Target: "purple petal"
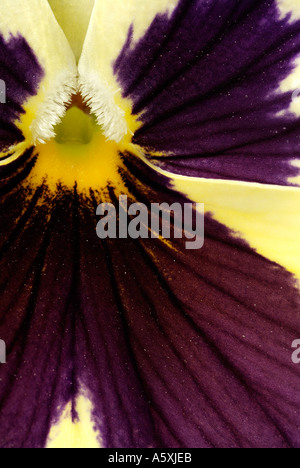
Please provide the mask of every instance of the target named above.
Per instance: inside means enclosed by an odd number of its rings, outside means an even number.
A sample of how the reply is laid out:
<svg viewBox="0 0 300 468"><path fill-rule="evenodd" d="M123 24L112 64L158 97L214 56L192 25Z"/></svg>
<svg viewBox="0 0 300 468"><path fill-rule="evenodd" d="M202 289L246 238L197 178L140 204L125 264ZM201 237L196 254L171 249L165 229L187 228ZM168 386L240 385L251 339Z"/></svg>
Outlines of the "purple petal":
<svg viewBox="0 0 300 468"><path fill-rule="evenodd" d="M299 294L291 275L278 266L261 257L211 218L206 218L206 245L201 251L186 251L179 239L176 251L158 240L135 241L130 239L102 242L96 238L95 208L102 198L94 192L89 201L80 197L75 188L73 194L60 189L55 200L48 196L45 186L32 193L22 188L9 190L7 181L2 184L0 263L0 292L1 296L0 335L8 344L8 364L0 367L0 447L40 447L45 444L51 421L57 420L60 407L73 400L73 418L77 418L75 400L82 385L87 389L94 406L93 417L107 447L300 447L298 426L300 405L298 368L291 361L291 344L300 333ZM168 180L157 174L129 155L125 155L122 175L133 198L143 202L187 201L168 187ZM112 203L116 196L111 187Z"/></svg>
<svg viewBox="0 0 300 468"><path fill-rule="evenodd" d="M1 169L0 246L0 338L6 340L8 351L7 364L0 367L0 447L5 448L32 448L45 446L51 423L57 421L63 407L70 400L73 404L73 419L77 419L75 400L84 385L93 403L93 418L106 447L300 447L299 422L299 370L291 361L291 344L300 334L299 295L293 277L280 267L259 256L245 244L208 216L206 223L206 245L200 252L185 251L179 240L171 249L158 240L138 242L129 239L102 242L97 239L95 209L102 198L93 191L89 200L79 196L75 186L73 193L59 187L56 197L50 196L45 185L31 191L25 183L37 157L29 150L16 164ZM168 180L157 174L129 155L124 155L122 174L132 198L145 203L186 200L170 188ZM247 160L254 161L250 150L266 155L272 177L287 177L289 164L271 168L273 159L267 140L256 140L247 146ZM2 118L11 123L18 116L25 98L35 92L35 84L31 83L29 91L11 94L12 110ZM267 4L243 2L243 6L227 10L231 18L239 19L243 11L247 22L246 7L253 20ZM149 119L136 138L148 138L158 150L155 138L165 139L163 129L151 135L153 124ZM282 75L275 65L273 85L290 71L291 44L285 39L287 60L282 59ZM148 115L173 110L166 96L161 107L147 103ZM289 98L278 96L269 106L277 111L288 107ZM276 129L277 123L258 109L258 114L268 129ZM136 79L136 109L147 97ZM186 6L186 19L198 2L180 3L181 12ZM19 140L13 127L7 139L5 145ZM286 161L282 147L278 145L275 161ZM285 20L282 33L289 35L298 25L288 26ZM175 34L183 19L175 15L177 22L171 23ZM220 3L201 3L218 12ZM29 55L34 69L34 59L24 48L19 58ZM160 21L164 30L167 19L159 16L153 26ZM293 142L295 120L288 128ZM117 199L112 186L109 191L113 203ZM167 79L160 70L156 79ZM218 37L211 23L212 38ZM177 130L170 116L169 126ZM146 53L157 53L151 46ZM117 66L124 67L121 56ZM219 28L225 26L221 16ZM207 44L207 34L203 34L203 39ZM246 106L244 112L253 115ZM254 119L251 128L257 130ZM192 97L184 94L183 101Z"/></svg>
<svg viewBox="0 0 300 468"><path fill-rule="evenodd" d="M293 71L300 46L300 22L290 22L290 16L281 18L276 1L246 0L240 3L233 0L220 0L200 1L181 0L171 18L166 15L158 15L142 39L136 44L132 45L132 28L123 50L115 64L115 70L123 89L123 94L133 101L135 114L141 113L142 127L137 131L134 140L149 152L148 157L167 171L191 176L226 179L284 185L299 174L299 169L292 164L300 155L299 119L288 111L292 98L292 93L280 93L279 84ZM166 154L153 159L152 152Z"/></svg>
<svg viewBox="0 0 300 468"><path fill-rule="evenodd" d="M21 132L16 125L17 120L23 112L22 106L27 99L37 93L38 86L43 76L43 72L32 50L24 38L20 36L12 37L6 42L0 34L0 79L4 81L5 85L6 103L0 104L0 151L6 150L11 146L24 140L24 138Z"/></svg>

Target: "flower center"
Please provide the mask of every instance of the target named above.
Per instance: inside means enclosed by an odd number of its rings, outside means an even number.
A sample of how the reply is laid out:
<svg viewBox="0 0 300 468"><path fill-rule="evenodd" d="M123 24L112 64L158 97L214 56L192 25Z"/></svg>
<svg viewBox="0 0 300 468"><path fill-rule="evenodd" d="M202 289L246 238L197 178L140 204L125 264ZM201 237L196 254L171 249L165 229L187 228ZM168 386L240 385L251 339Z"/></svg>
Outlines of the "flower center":
<svg viewBox="0 0 300 468"><path fill-rule="evenodd" d="M79 108L74 106L68 109L65 115L60 123L54 129L56 134L55 141L59 144L72 144L85 145L90 143L93 137L94 132L96 124L94 118Z"/></svg>
<svg viewBox="0 0 300 468"><path fill-rule="evenodd" d="M96 119L80 96L75 95L60 123L54 127L55 137L45 144L36 145L37 160L32 173L31 182L39 186L42 181L46 182L52 192L56 192L58 185L71 190L76 186L79 192L88 193L90 189L101 191L106 190L108 186L120 187L123 183L119 171L122 161L120 154L123 146L113 141L108 141L103 134L101 127L97 123Z"/></svg>

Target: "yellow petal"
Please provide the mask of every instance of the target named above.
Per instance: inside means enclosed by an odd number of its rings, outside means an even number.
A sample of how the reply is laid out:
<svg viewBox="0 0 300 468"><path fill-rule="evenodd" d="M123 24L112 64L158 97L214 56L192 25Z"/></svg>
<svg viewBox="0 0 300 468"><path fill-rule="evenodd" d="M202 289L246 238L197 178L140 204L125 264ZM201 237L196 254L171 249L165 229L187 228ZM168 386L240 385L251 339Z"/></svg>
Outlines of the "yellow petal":
<svg viewBox="0 0 300 468"><path fill-rule="evenodd" d="M240 182L199 179L176 177L173 182L176 189L184 193L191 199L197 202L205 203L206 212L211 213L215 219L236 232L237 236L245 240L261 255L281 265L294 274L300 279L300 245L299 241L300 223L300 189L296 188L244 183Z"/></svg>
<svg viewBox="0 0 300 468"><path fill-rule="evenodd" d="M287 14L291 14L291 18L292 20L296 20L300 18L300 5L299 0L277 0L278 7L284 17Z"/></svg>
<svg viewBox="0 0 300 468"><path fill-rule="evenodd" d="M54 136L53 128L60 120L65 111L64 102L68 100L76 83L77 70L74 55L62 30L58 24L47 0L0 0L0 33L6 41L10 41L12 37L21 36L27 41L44 73L36 95L31 97L22 105L24 113L15 123L23 134L25 141L15 148L13 158L18 157L25 149L39 141L44 141ZM18 60L14 65L18 70Z"/></svg>
<svg viewBox="0 0 300 468"><path fill-rule="evenodd" d="M95 0L49 0L49 3L55 15L58 22L62 28L71 46L75 56L77 63L81 54L83 45L88 27Z"/></svg>
<svg viewBox="0 0 300 468"><path fill-rule="evenodd" d="M133 0L96 0L79 65L80 80L83 94L90 97L89 103L99 122L102 127L107 138L119 142L133 129L128 121L128 104L121 99L120 87L113 72L113 66L127 39L131 26L133 26L133 42L137 41L145 32L157 14L162 13L167 13L171 14L179 0L153 0L149 1Z"/></svg>
<svg viewBox="0 0 300 468"><path fill-rule="evenodd" d="M94 430L94 425L92 421L92 405L88 398L81 394L76 401L76 410L78 414L79 422L72 422L71 412L72 413L71 403L68 404L63 411L58 423L52 426L50 433L48 437L47 448L54 449L69 448L101 448L102 445L101 440L101 436L98 432Z"/></svg>

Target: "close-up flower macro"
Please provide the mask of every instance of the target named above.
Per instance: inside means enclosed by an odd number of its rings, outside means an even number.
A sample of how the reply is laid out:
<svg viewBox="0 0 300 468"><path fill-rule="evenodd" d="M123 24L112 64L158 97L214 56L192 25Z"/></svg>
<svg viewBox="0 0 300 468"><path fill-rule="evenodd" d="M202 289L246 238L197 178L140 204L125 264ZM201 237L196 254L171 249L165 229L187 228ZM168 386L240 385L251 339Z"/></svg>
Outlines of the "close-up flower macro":
<svg viewBox="0 0 300 468"><path fill-rule="evenodd" d="M197 448L300 448L300 0L0 0L0 448L192 449Z"/></svg>

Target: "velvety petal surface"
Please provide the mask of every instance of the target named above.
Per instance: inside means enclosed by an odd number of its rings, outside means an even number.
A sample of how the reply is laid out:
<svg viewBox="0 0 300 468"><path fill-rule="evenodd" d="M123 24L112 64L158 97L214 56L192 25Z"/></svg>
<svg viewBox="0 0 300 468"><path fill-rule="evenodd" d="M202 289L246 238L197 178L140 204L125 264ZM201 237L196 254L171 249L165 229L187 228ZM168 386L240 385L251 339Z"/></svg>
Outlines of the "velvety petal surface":
<svg viewBox="0 0 300 468"><path fill-rule="evenodd" d="M299 262L292 259L298 236L286 232L299 226L296 206L299 201L299 189L274 187L274 200L279 204L278 219L274 207L270 210L272 195L257 184L223 183L172 177L132 152L138 149L125 141L133 126L131 111L143 113L134 141L140 147L154 149L164 168L175 170L169 152L182 156L180 131L185 128L185 144L189 152L194 142L187 113L180 115L179 102L188 110L188 104L202 88L188 75L191 70L199 72L195 53L205 47L198 42L178 52L179 36L183 42L202 27L201 39L207 44L215 43L206 69L211 69L211 83L216 91L217 64L228 53L228 62L238 55L232 53L235 35L245 39L245 53L224 74L235 83L237 69L255 60L254 43L249 46L248 24L261 25L261 35L254 27L253 42L259 36L266 46L265 31L269 31L268 39L286 47L286 55L274 58L274 75L267 75L273 91L292 70L292 58L296 53L289 39L292 33L297 47L299 25L280 18L275 2L203 2L147 2L139 9L140 2L109 2L96 0L79 67L82 90L85 79L91 105L105 134L123 142L118 146L97 134L84 151L58 151L58 141L28 149L16 162L0 168L0 295L0 337L7 342L8 363L0 368L0 447L5 448L44 448L67 407L75 426L81 417L78 401L88 399L95 436L101 446L112 448L167 447L248 447L299 448L299 367L293 365L291 343L300 336L299 287L295 276L282 267L279 262L295 274L299 273ZM130 201L184 203L192 198L207 205L205 247L198 251L187 251L183 241L116 239L101 241L96 237L96 207L100 202L109 201L117 206L119 193L127 194ZM266 148L266 178L249 177L252 139L237 126L237 138L250 142L242 173L233 178L283 184L297 173L292 171L279 137L275 137L277 152L268 172L269 145L263 142L255 154ZM278 121L268 111L287 109L290 102L288 95L273 97L268 91L262 94L265 105L257 111L267 133ZM22 34L30 48L31 62L42 77L44 63L23 30ZM295 149L295 116L281 116L291 135L290 148ZM251 106L244 110L255 134L258 130ZM201 175L202 155L196 154L197 172L189 165L189 174ZM186 79L169 86L171 70ZM213 114L227 104L220 97L214 101ZM254 67L272 68L266 55ZM120 33L120 37L100 34L101 27ZM290 249L280 250L280 239L288 240ZM172 146L172 132L177 133L178 149ZM274 237L266 232L270 219L273 223ZM169 113L169 127L164 127L163 112ZM259 245L259 226L266 240ZM200 16L206 19L202 26L194 23ZM262 220L264 212L269 214L264 225ZM260 212L257 205L263 199L264 203ZM203 77L201 86L209 87ZM275 64L281 59L282 69ZM279 222L287 224L280 230ZM118 91L118 79L123 89Z"/></svg>
<svg viewBox="0 0 300 468"><path fill-rule="evenodd" d="M202 251L186 251L180 239L171 245L159 240L138 241L127 239L102 242L96 238L95 208L104 197L94 189L88 199L77 193L59 189L54 199L45 186L30 191L26 185L11 190L9 179L2 183L1 226L5 226L1 240L1 311L0 334L8 343L8 365L1 368L1 388L0 438L2 447L39 447L45 445L51 424L57 421L64 405L71 400L73 420L77 420L76 401L83 387L93 406L92 418L105 447L299 447L299 369L291 362L291 343L300 332L299 295L294 278L278 265L265 259L208 215L206 222L206 243ZM130 154L126 154L120 169L131 199L143 202L187 201L170 188L171 181L153 171ZM115 204L117 194L112 186L109 190L110 200Z"/></svg>
<svg viewBox="0 0 300 468"><path fill-rule="evenodd" d="M282 185L299 183L295 179L299 174L299 119L290 109L293 91L300 85L296 75L293 89L285 92L279 87L296 67L296 60L299 56L300 36L300 23L286 8L284 14L275 0L269 1L246 0L238 3L234 0L181 0L171 15L162 13L157 15L141 39L136 42L134 22L130 28L122 51L115 63L114 71L122 87L123 96L133 101L133 113L138 115L142 124L134 136L134 142L145 148L154 162L170 172L199 177L236 180Z"/></svg>

